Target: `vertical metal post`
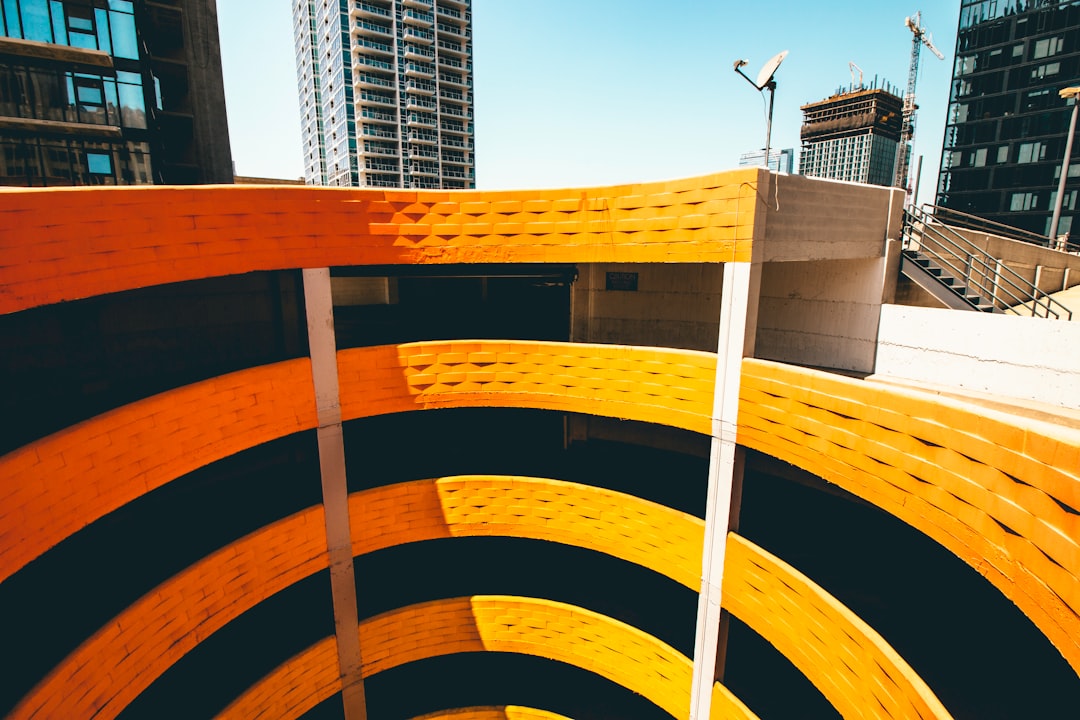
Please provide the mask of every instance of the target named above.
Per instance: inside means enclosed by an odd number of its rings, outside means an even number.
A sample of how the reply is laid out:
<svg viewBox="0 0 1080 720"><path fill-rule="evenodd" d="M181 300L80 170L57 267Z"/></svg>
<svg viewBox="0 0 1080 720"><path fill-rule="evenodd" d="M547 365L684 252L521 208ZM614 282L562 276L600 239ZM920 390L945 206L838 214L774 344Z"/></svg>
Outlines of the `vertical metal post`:
<svg viewBox="0 0 1080 720"><path fill-rule="evenodd" d="M771 130L773 119L773 112L776 81L770 80L765 87L769 90L769 98L765 150L765 168L769 169L771 142Z"/></svg>
<svg viewBox="0 0 1080 720"><path fill-rule="evenodd" d="M1073 138L1076 126L1078 105L1077 100L1077 93L1070 94L1074 101L1059 181L1055 204L1048 236L1053 242L1057 237L1059 224L1073 143ZM1069 88L1060 92L1064 98L1067 91L1079 89Z"/></svg>

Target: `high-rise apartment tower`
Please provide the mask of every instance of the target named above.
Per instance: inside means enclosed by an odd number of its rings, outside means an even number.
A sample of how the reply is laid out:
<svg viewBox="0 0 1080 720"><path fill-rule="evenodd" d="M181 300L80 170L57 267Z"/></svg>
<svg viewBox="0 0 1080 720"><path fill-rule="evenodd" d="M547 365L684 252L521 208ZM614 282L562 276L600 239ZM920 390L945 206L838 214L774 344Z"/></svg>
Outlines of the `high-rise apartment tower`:
<svg viewBox="0 0 1080 720"><path fill-rule="evenodd" d="M215 3L211 0L4 0L0 5L0 185L183 184L232 183L232 167L220 57Z"/></svg>
<svg viewBox="0 0 1080 720"><path fill-rule="evenodd" d="M331 3L308 0L293 0L294 30L306 183L313 185L424 188L472 188L474 181L471 0L341 0Z"/></svg>
<svg viewBox="0 0 1080 720"><path fill-rule="evenodd" d="M887 186L892 185L902 122L902 100L898 95L883 88L860 86L838 92L827 99L801 106L804 116L801 134L800 174L810 176Z"/></svg>
<svg viewBox="0 0 1080 720"><path fill-rule="evenodd" d="M1080 0L1001 0L993 2L961 1L953 77L938 186L938 205L1040 234L1047 234L1054 208L1072 107L1059 96L1059 90L1076 84L1080 67ZM1080 187L1080 163L1069 169L1059 233L1069 233L1077 203L1077 191Z"/></svg>

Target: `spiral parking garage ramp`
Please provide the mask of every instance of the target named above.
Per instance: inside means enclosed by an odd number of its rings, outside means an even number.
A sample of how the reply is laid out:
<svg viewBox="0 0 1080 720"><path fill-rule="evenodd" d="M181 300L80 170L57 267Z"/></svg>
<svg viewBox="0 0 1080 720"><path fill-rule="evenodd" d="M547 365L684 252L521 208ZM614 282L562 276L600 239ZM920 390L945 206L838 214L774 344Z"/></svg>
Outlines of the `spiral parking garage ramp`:
<svg viewBox="0 0 1080 720"><path fill-rule="evenodd" d="M898 226L898 194L888 189L824 183L754 169L666 183L519 192L448 192L239 187L20 190L0 193L0 304L10 429L0 459L0 605L14 658L0 701L7 717L344 717L348 718L783 717L798 706L801 717L951 717L996 708L1039 715L1076 692L1080 659L1079 529L1080 432L1018 414L858 378L873 342L872 312ZM846 322L838 333L813 304L823 296ZM814 296L804 289L832 272L846 279ZM994 666L1001 683L970 677L980 661Z"/></svg>

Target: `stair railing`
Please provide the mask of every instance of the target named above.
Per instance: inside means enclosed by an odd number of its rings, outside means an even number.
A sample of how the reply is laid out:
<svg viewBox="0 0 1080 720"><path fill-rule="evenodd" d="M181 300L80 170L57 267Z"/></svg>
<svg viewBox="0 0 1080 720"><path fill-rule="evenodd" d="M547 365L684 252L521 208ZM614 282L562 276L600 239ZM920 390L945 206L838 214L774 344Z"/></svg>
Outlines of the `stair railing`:
<svg viewBox="0 0 1080 720"><path fill-rule="evenodd" d="M937 221L955 227L972 230L1044 247L1055 248L1055 241L1043 235L973 215L950 208L929 204L923 204L923 211L932 214Z"/></svg>
<svg viewBox="0 0 1080 720"><path fill-rule="evenodd" d="M932 260L974 292L1000 310L1020 315L1019 308L1024 307L1032 316L1059 319L1071 319L1071 311L999 260L990 255L952 228L938 221L923 208L911 206L904 210L903 245L905 250L917 251Z"/></svg>

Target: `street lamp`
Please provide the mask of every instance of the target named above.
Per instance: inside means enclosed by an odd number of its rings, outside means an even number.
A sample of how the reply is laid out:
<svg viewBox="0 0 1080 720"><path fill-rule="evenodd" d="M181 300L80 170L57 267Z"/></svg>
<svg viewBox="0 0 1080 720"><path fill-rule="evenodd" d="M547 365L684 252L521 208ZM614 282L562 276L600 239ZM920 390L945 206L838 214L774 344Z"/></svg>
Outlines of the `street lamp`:
<svg viewBox="0 0 1080 720"><path fill-rule="evenodd" d="M745 60L735 60L733 69L759 91L769 89L769 98L766 133L765 154L765 167L769 168L770 156L771 130L773 113L773 103L776 86L774 74L789 52L785 49L766 62L759 72L756 81L749 78L741 69L749 62Z"/></svg>
<svg viewBox="0 0 1080 720"><path fill-rule="evenodd" d="M1072 98L1074 102L1064 154L1054 209L1048 235L1051 240L1056 242L1066 183L1072 149L1074 134L1077 120L1078 98L1080 94L1080 86L1070 86L1059 91L1059 96L1064 99Z"/></svg>

